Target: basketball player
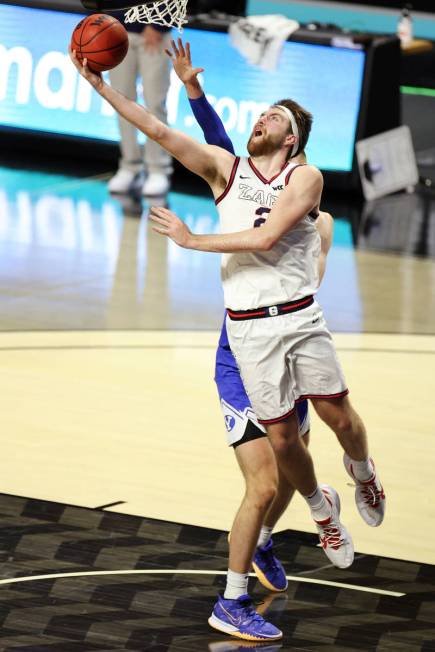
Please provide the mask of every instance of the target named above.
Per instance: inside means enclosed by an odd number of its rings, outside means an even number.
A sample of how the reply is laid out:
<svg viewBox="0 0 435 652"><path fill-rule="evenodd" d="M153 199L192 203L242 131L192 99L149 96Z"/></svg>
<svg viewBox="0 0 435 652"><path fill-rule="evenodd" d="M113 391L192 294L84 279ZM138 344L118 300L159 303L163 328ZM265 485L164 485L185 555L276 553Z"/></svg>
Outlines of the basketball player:
<svg viewBox="0 0 435 652"><path fill-rule="evenodd" d="M255 496L258 485L258 473L249 473L251 459L264 460L273 453L264 428L259 424L243 385L238 367L230 347L224 321L221 332L216 357L215 378L227 433L228 444L233 447L240 467L244 472L247 493ZM196 75L204 70L192 66L189 42L184 46L182 40L178 38L178 46L172 41L172 50L165 50L171 60L175 72L184 85L193 112L202 130L207 143L219 146L234 154L234 148L221 120L206 98ZM276 524L293 497L294 487L288 483L280 472L277 494L265 518L262 526L253 561L253 567L259 581L270 591L286 591L287 581L285 571L280 561L275 557L271 535ZM315 223L320 235L321 247L319 262L319 284L323 278L326 262L326 258L332 242L333 222L331 215L321 211ZM296 407L300 435L307 446L309 441L310 423L307 400L302 400ZM300 163L306 163L305 155L301 153L293 161ZM263 468L264 464L260 462L259 467Z"/></svg>
<svg viewBox="0 0 435 652"><path fill-rule="evenodd" d="M368 506L363 500L359 510L378 525L384 516L384 495L369 454L364 426L347 398L348 391L320 307L312 296L318 285L318 260L321 240L315 227L323 184L320 172L312 166L292 164L291 158L304 151L311 126L311 115L292 100L282 100L263 113L254 126L248 143L249 159L241 159L216 146L203 145L162 123L145 109L108 86L100 75L90 71L85 60L81 66L73 51L72 58L79 72L116 111L164 148L184 165L209 183L219 208L223 233L219 235L195 235L168 209L154 209L155 230L184 248L223 253L222 272L229 342L238 364L250 401L260 423L265 426L282 474L307 500L326 554L335 565L346 569L353 561L353 543L339 517L340 501L333 487L318 485L311 456L299 436L294 404L303 398L310 398L318 414L336 433L347 455L348 468L357 478L357 490L373 492L373 502ZM240 638L263 641L282 638L282 632L257 614L247 593L247 577L264 518L276 495L278 480L277 464L263 471L264 482L256 501L245 500L235 518L230 545L230 568L227 578L227 590L238 597L219 598L208 622L215 628Z"/></svg>

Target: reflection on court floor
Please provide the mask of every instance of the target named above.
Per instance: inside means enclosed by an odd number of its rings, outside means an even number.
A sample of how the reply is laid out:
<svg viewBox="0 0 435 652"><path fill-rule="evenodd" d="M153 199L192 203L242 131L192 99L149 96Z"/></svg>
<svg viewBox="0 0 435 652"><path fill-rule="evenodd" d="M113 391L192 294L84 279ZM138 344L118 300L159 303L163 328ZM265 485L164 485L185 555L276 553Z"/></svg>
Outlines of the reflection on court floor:
<svg viewBox="0 0 435 652"><path fill-rule="evenodd" d="M149 205L131 197L112 198L107 191L107 184L100 179L79 179L53 174L2 169L0 173L0 243L2 247L3 293L8 300L2 328L115 328L217 328L223 317L223 302L219 271L219 255L184 250L153 233L147 219ZM327 309L336 294L339 280L351 306L343 330L361 330L361 318L357 273L349 223L338 219L336 253L330 257L329 281L322 290ZM182 217L194 232L211 233L218 231L217 211L211 198L171 191L165 201L168 206ZM332 327L339 327L334 316ZM27 297L31 286L32 298Z"/></svg>
<svg viewBox="0 0 435 652"><path fill-rule="evenodd" d="M3 578L0 582L2 597L2 649L24 652L59 650L83 651L98 650L125 650L171 652L224 652L256 648L271 652L294 650L338 650L430 650L434 641L433 614L435 591L433 567L368 555L357 555L352 567L344 572L326 565L314 535L286 530L275 537L275 547L289 574L289 588L285 594L268 594L254 579L250 580L258 610L283 630L284 640L263 645L232 639L210 629L206 623L217 593L223 590L227 550L227 532L123 515L95 509L86 509L1 494L0 505L4 532L2 546L6 559L2 563Z"/></svg>
<svg viewBox="0 0 435 652"><path fill-rule="evenodd" d="M183 250L153 233L147 219L149 204L134 197L112 197L108 194L106 180L99 178L79 179L58 174L0 168L0 204L1 290L3 298L3 329L128 329L133 328L216 329L221 321L223 307L218 255ZM335 213L334 246L329 256L326 275L318 295L331 329L335 331L406 332L430 333L435 319L435 297L423 291L435 281L435 266L431 261L410 257L414 253L433 255L434 225L432 202L421 197L404 195L387 198L364 208L360 225L355 228L346 218L346 208L324 201L324 208ZM190 228L199 233L212 233L218 230L217 213L212 199L193 192L170 192L167 198L155 198L155 203L163 202L185 219ZM399 258L389 252L406 254Z"/></svg>

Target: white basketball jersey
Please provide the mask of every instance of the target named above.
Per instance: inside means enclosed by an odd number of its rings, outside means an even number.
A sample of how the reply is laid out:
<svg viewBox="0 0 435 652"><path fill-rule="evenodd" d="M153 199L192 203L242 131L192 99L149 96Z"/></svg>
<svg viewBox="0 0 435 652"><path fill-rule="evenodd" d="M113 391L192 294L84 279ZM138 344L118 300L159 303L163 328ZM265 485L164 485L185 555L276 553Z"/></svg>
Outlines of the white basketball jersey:
<svg viewBox="0 0 435 652"><path fill-rule="evenodd" d="M292 229L282 236L269 252L223 254L221 267L225 306L234 310L246 310L283 303L314 294L318 287L318 260L320 252L320 237L315 225L316 216L307 215ZM242 231L264 223L278 196L288 182L292 172L299 165L288 162L279 173L267 181L256 168L250 158L236 158L228 184L225 190L216 201L219 214L222 234Z"/></svg>

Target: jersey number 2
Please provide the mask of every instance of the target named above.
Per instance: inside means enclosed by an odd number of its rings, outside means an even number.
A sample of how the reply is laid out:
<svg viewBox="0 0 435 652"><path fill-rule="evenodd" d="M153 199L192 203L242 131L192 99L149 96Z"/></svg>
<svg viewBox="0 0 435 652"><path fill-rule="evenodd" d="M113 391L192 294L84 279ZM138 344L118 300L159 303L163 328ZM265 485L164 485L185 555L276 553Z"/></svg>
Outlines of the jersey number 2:
<svg viewBox="0 0 435 652"><path fill-rule="evenodd" d="M260 216L264 214L268 214L271 210L270 208L263 207L259 207L255 212L255 215L259 215ZM266 220L266 218L262 217L258 217L254 222L254 228L260 227Z"/></svg>

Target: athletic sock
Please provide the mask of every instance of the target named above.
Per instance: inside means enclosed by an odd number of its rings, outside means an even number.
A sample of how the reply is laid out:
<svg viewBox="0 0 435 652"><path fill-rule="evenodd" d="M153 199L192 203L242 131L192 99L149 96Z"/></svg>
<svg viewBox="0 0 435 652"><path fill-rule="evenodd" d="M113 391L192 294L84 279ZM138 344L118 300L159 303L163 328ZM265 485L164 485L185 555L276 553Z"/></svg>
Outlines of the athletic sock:
<svg viewBox="0 0 435 652"><path fill-rule="evenodd" d="M318 485L314 493L308 496L304 496L304 497L308 504L312 513L313 518L317 521L322 521L328 519L331 515L331 507L330 503L326 500L325 496Z"/></svg>
<svg viewBox="0 0 435 652"><path fill-rule="evenodd" d="M247 572L242 574L234 572L228 569L226 586L224 594L224 599L236 599L243 595L247 594L248 588L248 580L249 576Z"/></svg>
<svg viewBox="0 0 435 652"><path fill-rule="evenodd" d="M265 546L269 541L271 537L273 529L274 528L270 527L262 526L260 532L259 538L257 544L257 548Z"/></svg>
<svg viewBox="0 0 435 652"><path fill-rule="evenodd" d="M373 477L374 473L374 468L371 459L367 458L361 461L356 461L350 458L350 461L352 465L352 469L355 476L359 481L363 482L369 480Z"/></svg>

